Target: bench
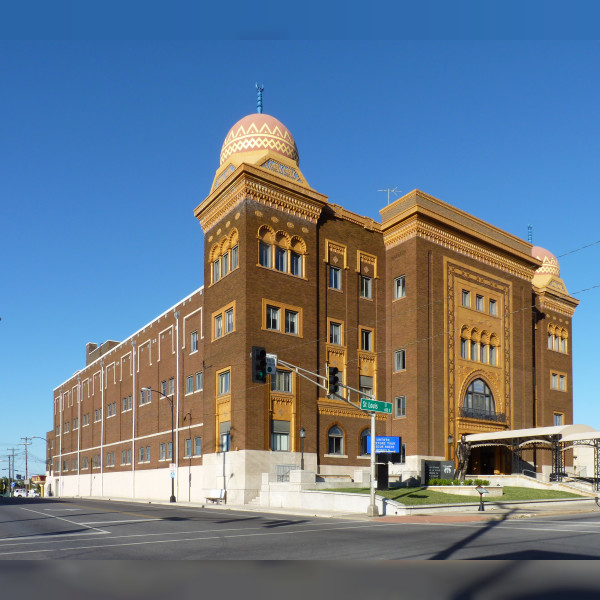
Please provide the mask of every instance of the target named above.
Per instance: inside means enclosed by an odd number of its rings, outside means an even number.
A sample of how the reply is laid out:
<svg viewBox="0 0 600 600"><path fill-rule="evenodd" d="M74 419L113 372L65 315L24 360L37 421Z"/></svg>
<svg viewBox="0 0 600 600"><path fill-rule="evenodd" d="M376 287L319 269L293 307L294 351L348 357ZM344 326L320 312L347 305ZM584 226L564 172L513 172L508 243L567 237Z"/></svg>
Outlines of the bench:
<svg viewBox="0 0 600 600"><path fill-rule="evenodd" d="M215 503L219 503L225 499L226 493L226 489L211 489L206 496L206 500Z"/></svg>

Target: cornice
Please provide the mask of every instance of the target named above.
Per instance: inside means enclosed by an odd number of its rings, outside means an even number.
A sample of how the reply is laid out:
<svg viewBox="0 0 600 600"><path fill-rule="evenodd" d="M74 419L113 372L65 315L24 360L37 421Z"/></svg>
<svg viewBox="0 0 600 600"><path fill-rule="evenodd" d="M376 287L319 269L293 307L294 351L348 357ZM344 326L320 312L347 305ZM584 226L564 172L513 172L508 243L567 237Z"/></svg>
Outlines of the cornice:
<svg viewBox="0 0 600 600"><path fill-rule="evenodd" d="M337 218L359 225L369 231L374 231L381 232L381 224L368 217L352 212L337 204L329 203L329 205Z"/></svg>
<svg viewBox="0 0 600 600"><path fill-rule="evenodd" d="M346 417L364 419L370 419L370 415L361 410L341 401L334 401L323 399L319 399L317 405L319 414L337 417ZM386 415L382 413L380 414L376 414L376 420L381 421L386 421Z"/></svg>
<svg viewBox="0 0 600 600"><path fill-rule="evenodd" d="M539 289L534 287L534 292L538 295L540 303L540 308L543 310L550 310L568 317L572 317L580 301L570 296L562 297L553 294L549 294L546 290Z"/></svg>
<svg viewBox="0 0 600 600"><path fill-rule="evenodd" d="M530 265L510 257L488 247L482 243L468 240L454 233L425 221L415 214L402 223L395 226L384 233L384 244L387 250L408 240L415 237L421 238L481 262L530 282L535 272L535 264Z"/></svg>
<svg viewBox="0 0 600 600"><path fill-rule="evenodd" d="M228 183L211 194L195 209L194 214L199 220L204 234L221 219L243 201L249 199L266 206L273 207L312 223L316 223L323 208L327 203L327 197L314 191L298 185L290 181L283 181L281 177L244 164L234 173L229 176Z"/></svg>

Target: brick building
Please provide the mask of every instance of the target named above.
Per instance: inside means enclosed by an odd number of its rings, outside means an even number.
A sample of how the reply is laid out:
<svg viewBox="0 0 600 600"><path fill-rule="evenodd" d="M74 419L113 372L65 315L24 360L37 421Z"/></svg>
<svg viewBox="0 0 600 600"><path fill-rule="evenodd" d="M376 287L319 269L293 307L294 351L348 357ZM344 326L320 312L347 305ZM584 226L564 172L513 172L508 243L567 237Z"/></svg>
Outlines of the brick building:
<svg viewBox="0 0 600 600"><path fill-rule="evenodd" d="M454 458L456 442L465 434L572 423L571 319L578 302L567 294L555 256L416 189L381 210L381 222L350 212L311 188L300 168L297 147L288 129L271 116L257 113L241 119L227 135L209 195L194 211L205 235L204 285L124 341L87 345L86 366L54 390L54 429L48 433L49 483L57 494L147 498L168 498L172 462L178 500L202 500L210 489L227 489L228 502L248 502L258 494L262 473L279 474L300 464L300 427L305 429L304 467L324 477L346 475L370 464L365 448L370 418L343 400L328 398L316 385L282 368L264 384L252 382L250 354L252 346L262 346L279 358L311 372L325 373L325 363L339 368L343 383L393 404L393 414L377 417L377 434L402 436L402 451L390 471L406 476L419 474L422 458ZM473 450L469 473L511 472L508 452L492 448ZM537 469L550 460L541 455Z"/></svg>

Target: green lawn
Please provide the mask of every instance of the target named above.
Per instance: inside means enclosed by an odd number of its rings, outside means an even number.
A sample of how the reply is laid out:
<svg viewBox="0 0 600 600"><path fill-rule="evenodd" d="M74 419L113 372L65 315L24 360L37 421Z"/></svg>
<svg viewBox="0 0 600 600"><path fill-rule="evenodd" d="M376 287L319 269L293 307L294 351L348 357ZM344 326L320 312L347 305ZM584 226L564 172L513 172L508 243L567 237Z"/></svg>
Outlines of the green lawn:
<svg viewBox="0 0 600 600"><path fill-rule="evenodd" d="M383 491L376 491L377 495L408 505L441 504L479 502L479 496L462 496L429 490L423 487L400 488ZM555 490L548 490L506 486L503 490L503 496L487 499L483 498L485 502L504 501L536 500L547 499L577 498L582 496L576 494ZM348 492L368 494L369 488L346 488L328 491Z"/></svg>

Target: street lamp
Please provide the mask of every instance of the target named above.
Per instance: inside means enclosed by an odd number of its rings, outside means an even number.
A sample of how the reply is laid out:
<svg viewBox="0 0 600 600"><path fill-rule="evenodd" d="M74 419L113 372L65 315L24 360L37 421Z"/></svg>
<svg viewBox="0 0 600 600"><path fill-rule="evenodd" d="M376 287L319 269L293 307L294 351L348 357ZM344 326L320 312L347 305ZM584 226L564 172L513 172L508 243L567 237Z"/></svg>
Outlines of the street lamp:
<svg viewBox="0 0 600 600"><path fill-rule="evenodd" d="M299 431L300 442L301 446L301 470L304 470L304 440L306 436L306 431L304 427L301 427Z"/></svg>
<svg viewBox="0 0 600 600"><path fill-rule="evenodd" d="M142 389L147 391L154 392L159 394L170 402L171 408L171 447L172 453L171 460L174 460L175 453L174 434L174 406L173 397L170 397L160 391L152 389L149 387L143 387ZM174 488L175 478L171 475L171 491L170 502L172 503L176 502L175 492Z"/></svg>

